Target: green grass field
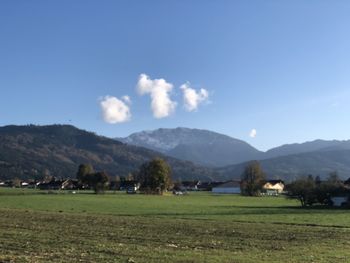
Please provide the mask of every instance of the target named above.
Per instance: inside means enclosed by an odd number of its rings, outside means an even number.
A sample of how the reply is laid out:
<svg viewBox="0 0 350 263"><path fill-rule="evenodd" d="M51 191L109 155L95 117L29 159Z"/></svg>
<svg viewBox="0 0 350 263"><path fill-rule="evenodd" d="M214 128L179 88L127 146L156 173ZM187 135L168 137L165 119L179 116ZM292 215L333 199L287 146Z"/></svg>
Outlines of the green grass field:
<svg viewBox="0 0 350 263"><path fill-rule="evenodd" d="M350 262L350 210L334 209L302 209L296 201L273 197L250 198L233 195L220 196L209 193L193 193L183 196L158 196L115 194L96 195L89 193L76 193L46 194L42 191L14 189L0 189L0 262Z"/></svg>

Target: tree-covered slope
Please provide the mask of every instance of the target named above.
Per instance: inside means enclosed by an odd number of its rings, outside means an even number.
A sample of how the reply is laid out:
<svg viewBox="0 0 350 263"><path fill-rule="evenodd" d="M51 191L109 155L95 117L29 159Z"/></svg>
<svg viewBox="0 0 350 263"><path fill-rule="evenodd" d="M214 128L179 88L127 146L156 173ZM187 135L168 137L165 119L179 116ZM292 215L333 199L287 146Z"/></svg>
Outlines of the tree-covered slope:
<svg viewBox="0 0 350 263"><path fill-rule="evenodd" d="M47 174L59 177L74 177L80 163L90 163L94 166L96 170L104 170L111 176L126 176L128 173L136 171L142 163L158 156L163 157L169 162L172 168L174 178L211 180L215 175L212 170L197 166L187 161L181 161L174 158L169 158L160 153L140 147L125 144L118 141L97 135L93 133L78 129L69 125L61 125L39 126L32 125L24 126L12 126L0 127L0 179L10 179L16 177L25 179L29 178L38 179Z"/></svg>

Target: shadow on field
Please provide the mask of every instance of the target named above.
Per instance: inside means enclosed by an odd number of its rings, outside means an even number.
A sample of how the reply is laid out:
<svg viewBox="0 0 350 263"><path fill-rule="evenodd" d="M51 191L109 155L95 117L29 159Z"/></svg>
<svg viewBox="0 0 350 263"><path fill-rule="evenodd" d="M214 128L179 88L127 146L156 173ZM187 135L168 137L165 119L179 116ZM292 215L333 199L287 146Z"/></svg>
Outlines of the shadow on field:
<svg viewBox="0 0 350 263"><path fill-rule="evenodd" d="M312 210L340 210L349 211L350 213L350 209L345 207L337 207L321 205L308 206L304 207L300 206L257 206L237 205L230 205L228 206L220 206L220 208L233 208L252 209L270 209L268 210L275 209L280 209L297 210L301 210L305 211Z"/></svg>
<svg viewBox="0 0 350 263"><path fill-rule="evenodd" d="M327 207L311 207L303 208L305 207L283 206L279 207L257 206L220 206L222 207L217 207L214 211L210 209L206 210L189 212L175 212L153 213L145 214L142 216L180 216L178 217L187 216L201 217L204 216L233 216L256 215L256 216L263 215L295 215L310 214L321 215L326 212L332 210L338 214L350 214L350 209Z"/></svg>

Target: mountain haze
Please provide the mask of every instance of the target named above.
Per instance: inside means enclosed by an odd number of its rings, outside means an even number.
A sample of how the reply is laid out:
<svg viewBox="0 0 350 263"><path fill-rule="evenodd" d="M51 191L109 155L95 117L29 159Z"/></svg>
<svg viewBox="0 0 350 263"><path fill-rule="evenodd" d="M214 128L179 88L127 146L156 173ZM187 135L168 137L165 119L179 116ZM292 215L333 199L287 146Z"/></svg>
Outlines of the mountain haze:
<svg viewBox="0 0 350 263"><path fill-rule="evenodd" d="M323 179L329 176L330 173L336 171L342 180L350 177L350 150L321 150L318 151L282 156L269 159L261 160L260 161L262 168L266 174L267 178L272 179L282 179L286 181L291 181L301 176L306 176L310 174L315 176L319 175ZM233 165L217 169L218 172L223 176L227 178L234 178L239 179L247 163L242 163L237 165Z"/></svg>
<svg viewBox="0 0 350 263"><path fill-rule="evenodd" d="M345 141L333 140L315 140L308 142L302 143L288 144L273 148L264 153L263 158L265 159L283 156L309 152L320 151L339 150L343 150L350 149L350 140Z"/></svg>

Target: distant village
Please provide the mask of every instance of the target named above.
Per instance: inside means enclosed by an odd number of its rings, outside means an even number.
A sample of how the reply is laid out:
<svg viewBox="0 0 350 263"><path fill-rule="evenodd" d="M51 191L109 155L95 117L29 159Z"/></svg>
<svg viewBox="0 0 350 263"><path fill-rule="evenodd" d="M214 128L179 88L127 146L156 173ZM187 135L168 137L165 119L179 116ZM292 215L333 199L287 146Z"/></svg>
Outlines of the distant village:
<svg viewBox="0 0 350 263"><path fill-rule="evenodd" d="M49 180L23 180L16 179L12 180L0 181L0 187L27 188L45 190L85 190L90 188L82 185L81 185L77 179L60 179L53 177ZM224 182L220 181L204 182L197 180L192 181L184 181L175 183L172 190L176 194L184 193L188 191L210 191L216 194L240 194L241 192L240 186L241 182L232 180ZM125 191L133 189L135 191L139 190L140 186L140 183L134 180L121 179L123 180L113 181L109 182L108 190L115 191ZM276 196L283 193L285 183L281 180L267 180L263 187L263 195Z"/></svg>
<svg viewBox="0 0 350 263"><path fill-rule="evenodd" d="M76 179L60 179L53 177L48 180L19 180L19 179L0 181L0 187L46 190L47 191L54 191L65 190L70 191L75 194L81 191L90 189L89 185L83 185ZM201 191L207 191L217 195L224 194L241 194L241 186L242 182L237 180L204 182L197 180L192 181L184 181L180 182L178 181L173 184L171 191L174 195L184 195L190 192ZM141 186L138 181L130 179L121 178L121 180L113 181L109 182L106 190L113 191L124 191L128 194L137 194ZM288 194L288 187L283 180L267 180L264 181L260 195L263 196L276 196ZM349 189L346 192L336 193L331 197L333 206L344 206L345 204L349 204L350 178L341 182L344 189Z"/></svg>

